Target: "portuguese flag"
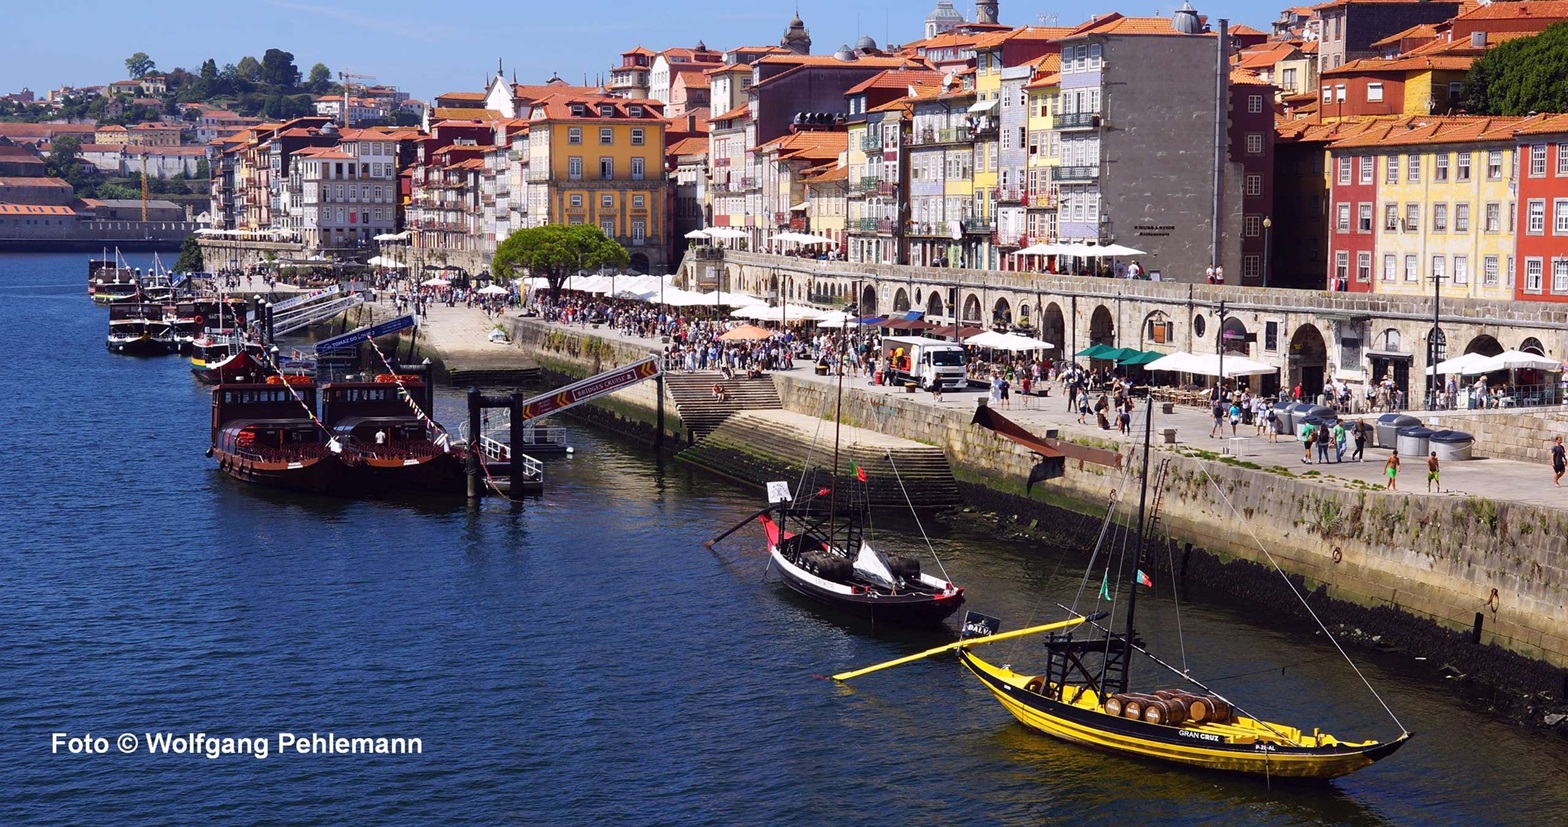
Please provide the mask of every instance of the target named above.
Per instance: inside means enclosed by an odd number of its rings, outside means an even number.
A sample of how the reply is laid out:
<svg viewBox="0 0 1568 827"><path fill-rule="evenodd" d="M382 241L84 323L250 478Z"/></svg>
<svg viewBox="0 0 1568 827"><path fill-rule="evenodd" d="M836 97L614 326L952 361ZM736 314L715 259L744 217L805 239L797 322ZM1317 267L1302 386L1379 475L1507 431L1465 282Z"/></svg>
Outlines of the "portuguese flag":
<svg viewBox="0 0 1568 827"><path fill-rule="evenodd" d="M867 482L867 475L865 469L852 460L851 465L857 480L861 482Z"/></svg>

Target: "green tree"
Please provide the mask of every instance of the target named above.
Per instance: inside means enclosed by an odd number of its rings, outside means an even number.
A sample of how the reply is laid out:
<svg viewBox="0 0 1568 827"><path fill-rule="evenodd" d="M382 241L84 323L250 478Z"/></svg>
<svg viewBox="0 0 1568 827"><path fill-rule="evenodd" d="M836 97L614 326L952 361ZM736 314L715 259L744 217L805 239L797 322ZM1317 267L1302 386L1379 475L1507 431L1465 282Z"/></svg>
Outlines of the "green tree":
<svg viewBox="0 0 1568 827"><path fill-rule="evenodd" d="M515 278L520 268L547 279L553 292L558 292L561 284L567 277L579 271L624 266L629 260L628 253L622 245L604 234L596 225L548 225L517 230L507 237L498 247L492 261L492 271L498 279Z"/></svg>
<svg viewBox="0 0 1568 827"><path fill-rule="evenodd" d="M66 135L57 137L52 141L50 154L45 161L45 169L48 176L69 180L74 173L79 162L81 139L75 136Z"/></svg>
<svg viewBox="0 0 1568 827"><path fill-rule="evenodd" d="M311 67L306 85L310 92L317 95L326 94L332 83L332 77L330 69L323 63L318 62Z"/></svg>
<svg viewBox="0 0 1568 827"><path fill-rule="evenodd" d="M266 50L260 65L260 80L264 83L277 87L279 91L291 91L299 85L300 73L294 62L294 57L292 53L273 48Z"/></svg>
<svg viewBox="0 0 1568 827"><path fill-rule="evenodd" d="M138 51L124 61L130 78L141 78L155 69L155 62L144 52Z"/></svg>
<svg viewBox="0 0 1568 827"><path fill-rule="evenodd" d="M1549 27L1537 35L1509 40L1492 47L1473 63L1461 86L1461 104L1466 111L1476 114L1504 116L1520 116L1535 112L1568 112L1568 23L1559 23Z"/></svg>
<svg viewBox="0 0 1568 827"><path fill-rule="evenodd" d="M172 269L178 272L189 273L202 272L204 268L203 253L195 235L188 235L181 244L180 254Z"/></svg>
<svg viewBox="0 0 1568 827"><path fill-rule="evenodd" d="M262 64L253 57L247 55L241 58L235 68L239 79L252 83L260 82L262 75Z"/></svg>

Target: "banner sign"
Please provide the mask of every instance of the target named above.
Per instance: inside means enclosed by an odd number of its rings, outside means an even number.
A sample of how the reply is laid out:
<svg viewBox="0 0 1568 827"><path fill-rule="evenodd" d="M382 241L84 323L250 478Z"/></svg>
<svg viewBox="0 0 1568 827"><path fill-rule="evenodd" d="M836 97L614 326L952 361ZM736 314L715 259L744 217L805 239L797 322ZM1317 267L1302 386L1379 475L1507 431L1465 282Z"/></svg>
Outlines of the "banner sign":
<svg viewBox="0 0 1568 827"><path fill-rule="evenodd" d="M271 306L275 314L320 298L337 294L342 289L335 284L278 302Z"/></svg>
<svg viewBox="0 0 1568 827"><path fill-rule="evenodd" d="M394 318L380 323L326 339L315 344L318 353L355 346L362 342L411 328L415 326L415 318L411 314Z"/></svg>
<svg viewBox="0 0 1568 827"><path fill-rule="evenodd" d="M1000 630L1001 619L967 610L961 631L961 639L988 637L995 634Z"/></svg>
<svg viewBox="0 0 1568 827"><path fill-rule="evenodd" d="M599 396L627 387L660 374L659 357L651 357L621 368L614 369L529 400L521 406L522 420L531 420L581 404Z"/></svg>

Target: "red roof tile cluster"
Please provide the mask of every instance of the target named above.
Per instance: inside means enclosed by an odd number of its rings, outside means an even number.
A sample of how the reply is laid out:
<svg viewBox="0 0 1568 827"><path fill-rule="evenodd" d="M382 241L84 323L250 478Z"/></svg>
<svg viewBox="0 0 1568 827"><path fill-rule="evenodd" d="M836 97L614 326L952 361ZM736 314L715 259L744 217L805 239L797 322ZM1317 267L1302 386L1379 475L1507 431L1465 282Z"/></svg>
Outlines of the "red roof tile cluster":
<svg viewBox="0 0 1568 827"><path fill-rule="evenodd" d="M599 94L585 94L573 92L556 92L533 102L531 120L573 121L626 120L641 122L663 122L663 104L656 100L623 98ZM600 108L606 105L611 106L615 113L609 117L600 117ZM574 114L573 105L583 105L583 114ZM633 114L634 107L640 114Z"/></svg>

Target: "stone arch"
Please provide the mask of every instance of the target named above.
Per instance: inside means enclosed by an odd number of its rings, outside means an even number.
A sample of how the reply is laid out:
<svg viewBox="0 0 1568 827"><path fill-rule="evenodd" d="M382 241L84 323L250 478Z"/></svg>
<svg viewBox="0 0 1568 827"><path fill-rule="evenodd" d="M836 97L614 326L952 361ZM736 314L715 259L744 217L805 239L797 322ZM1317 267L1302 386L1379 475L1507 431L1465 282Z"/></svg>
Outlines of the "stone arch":
<svg viewBox="0 0 1568 827"><path fill-rule="evenodd" d="M859 309L862 316L871 316L877 314L877 299L875 285L868 283L863 288L861 292L859 304Z"/></svg>
<svg viewBox="0 0 1568 827"><path fill-rule="evenodd" d="M650 269L650 260L648 254L641 252L637 252L630 256L628 266L631 271L638 274L647 274Z"/></svg>
<svg viewBox="0 0 1568 827"><path fill-rule="evenodd" d="M1089 344L1103 344L1109 346L1114 345L1115 327L1111 310L1103 305L1097 305L1091 315L1089 330Z"/></svg>
<svg viewBox="0 0 1568 827"><path fill-rule="evenodd" d="M908 292L905 288L899 287L895 293L893 301L893 312L904 312L910 309L910 297Z"/></svg>
<svg viewBox="0 0 1568 827"><path fill-rule="evenodd" d="M993 327L1009 327L1013 321L1012 311L1010 302L1004 297L997 299L993 306L991 313L991 323Z"/></svg>
<svg viewBox="0 0 1568 827"><path fill-rule="evenodd" d="M984 326L980 302L978 296L971 294L964 299L962 310L962 317L961 321L979 326Z"/></svg>
<svg viewBox="0 0 1568 827"><path fill-rule="evenodd" d="M1243 356L1251 356L1251 345L1247 340L1248 332L1243 322L1234 316L1230 316L1225 319L1222 329L1219 334L1220 344L1226 354L1237 354Z"/></svg>
<svg viewBox="0 0 1568 827"><path fill-rule="evenodd" d="M1471 339L1465 349L1464 353L1477 353L1484 356L1493 356L1501 353L1505 350L1495 337L1485 334L1481 334Z"/></svg>
<svg viewBox="0 0 1568 827"><path fill-rule="evenodd" d="M1032 321L1033 315L1029 303L1026 301L1019 303L1018 312L1017 326L1023 329L1033 329Z"/></svg>
<svg viewBox="0 0 1568 827"><path fill-rule="evenodd" d="M926 315L929 317L940 316L944 315L944 306L940 291L934 290L926 296Z"/></svg>
<svg viewBox="0 0 1568 827"><path fill-rule="evenodd" d="M1039 337L1051 343L1056 346L1058 354L1063 354L1066 349L1066 327L1064 314L1060 306L1053 302L1046 306L1041 314ZM1071 354L1065 354L1069 359Z"/></svg>
<svg viewBox="0 0 1568 827"><path fill-rule="evenodd" d="M1528 337L1523 340L1519 346L1519 350L1542 356L1546 356L1544 347L1540 341L1534 337Z"/></svg>
<svg viewBox="0 0 1568 827"><path fill-rule="evenodd" d="M1327 375L1327 346L1321 331L1314 324L1303 324L1292 336L1289 347L1290 381L1293 386L1297 384L1301 386L1303 400L1313 399L1322 391Z"/></svg>

